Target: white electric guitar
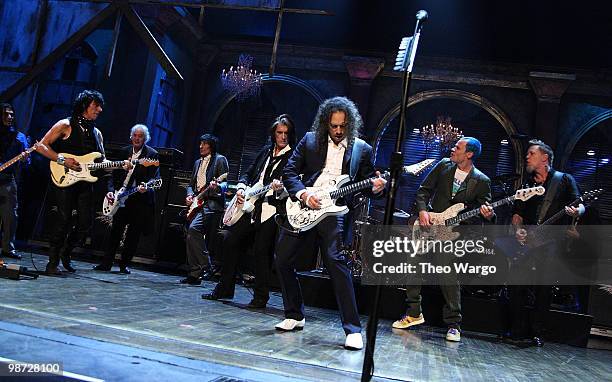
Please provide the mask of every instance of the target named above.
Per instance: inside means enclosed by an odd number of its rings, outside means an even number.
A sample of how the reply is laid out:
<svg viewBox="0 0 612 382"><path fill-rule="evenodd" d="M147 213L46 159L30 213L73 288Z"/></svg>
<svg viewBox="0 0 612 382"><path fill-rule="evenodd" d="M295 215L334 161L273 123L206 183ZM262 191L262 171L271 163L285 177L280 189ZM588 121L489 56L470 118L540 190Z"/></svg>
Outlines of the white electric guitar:
<svg viewBox="0 0 612 382"><path fill-rule="evenodd" d="M125 202L129 196L137 192L139 186L136 186L126 189L123 187L118 190L114 192L114 198L111 203L108 198L104 197L102 212L104 216L113 216L118 210L120 208L125 206ZM162 187L162 179L158 178L149 180L145 185L144 183L145 189L158 189Z"/></svg>
<svg viewBox="0 0 612 382"><path fill-rule="evenodd" d="M103 155L98 152L93 152L82 156L77 156L72 154L62 153L65 158L72 158L79 162L81 166L81 171L75 171L68 168L53 161L50 162L51 178L54 184L59 187L67 187L80 181L84 181L92 183L99 179L91 175L92 171L103 169L115 169L122 168L125 164L126 160L118 161L110 161L94 162ZM146 167L151 166L159 166L159 161L146 158L131 160L132 165L139 164Z"/></svg>
<svg viewBox="0 0 612 382"><path fill-rule="evenodd" d="M441 227L441 229L437 229L433 227L427 230L421 230L418 215L413 224L412 236L414 241L421 239L431 238L443 241L456 239L460 234L453 231L449 228L457 225L462 222L479 214L480 212L480 207L461 213L466 207L464 203L458 203L449 207L442 212L438 213L430 212L428 213L433 226ZM536 195L543 195L545 192L545 188L541 186L526 188L517 190L514 195L499 200L490 204L493 208L511 203L515 200L519 200L526 201Z"/></svg>
<svg viewBox="0 0 612 382"><path fill-rule="evenodd" d="M304 204L300 201L294 201L290 198L287 199L286 204L287 218L289 223L296 231L301 232L308 230L317 225L320 221L329 216L340 215L346 214L350 209L346 206L340 206L336 205L336 201L340 198L371 187L371 181L376 178L367 179L344 186L350 181L350 176L345 174L339 176L330 182L327 186L319 187L307 187L306 190L313 193L321 199L321 209L312 209ZM412 165L402 167L402 173L417 176L426 169L434 164L435 159L429 159ZM386 171L381 177L387 179L390 175Z"/></svg>
<svg viewBox="0 0 612 382"><path fill-rule="evenodd" d="M255 202L260 198L272 192L272 183L265 185L259 182L244 191L244 197L245 199L243 204L239 204L237 201L237 195L235 195L228 205L223 218L223 224L227 226L232 226L246 213L251 213L255 207ZM262 205L262 210L261 221L265 222L276 213L276 207L266 205Z"/></svg>

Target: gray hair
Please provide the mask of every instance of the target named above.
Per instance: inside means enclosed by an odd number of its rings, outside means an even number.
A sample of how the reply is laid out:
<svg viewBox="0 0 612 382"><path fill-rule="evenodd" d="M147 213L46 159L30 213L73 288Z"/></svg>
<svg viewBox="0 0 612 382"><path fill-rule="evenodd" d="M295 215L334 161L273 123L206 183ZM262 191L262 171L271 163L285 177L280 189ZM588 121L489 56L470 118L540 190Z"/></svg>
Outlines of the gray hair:
<svg viewBox="0 0 612 382"><path fill-rule="evenodd" d="M145 143L148 143L150 140L150 135L149 130L147 126L143 124L136 124L131 128L130 135L130 140L135 132L135 131L139 129L142 130L145 136Z"/></svg>

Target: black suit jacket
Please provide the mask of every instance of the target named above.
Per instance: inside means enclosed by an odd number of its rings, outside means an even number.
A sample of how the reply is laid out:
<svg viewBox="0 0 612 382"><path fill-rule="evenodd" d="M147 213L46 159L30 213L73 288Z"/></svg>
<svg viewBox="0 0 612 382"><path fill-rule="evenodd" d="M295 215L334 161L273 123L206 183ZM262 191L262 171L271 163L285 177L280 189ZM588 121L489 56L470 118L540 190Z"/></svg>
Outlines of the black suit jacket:
<svg viewBox="0 0 612 382"><path fill-rule="evenodd" d="M133 185L135 180L135 185L138 185L160 177L159 166L150 166L146 167L138 164L136 164L130 180L129 187ZM113 192L122 187L128 172L122 169L112 171L112 176L108 183L108 191ZM128 200L132 203L141 203L153 206L155 192L152 188L145 193L136 193L130 196ZM139 159L149 158L154 160L159 159L158 151L147 145L144 145L140 154ZM121 148L121 158L126 159L131 158L132 152L132 145Z"/></svg>
<svg viewBox="0 0 612 382"><path fill-rule="evenodd" d="M294 198L297 192L313 185L325 166L327 153L327 144L320 146L313 132L308 132L297 145L286 166L283 175L283 182L291 197ZM359 181L375 176L372 153L372 147L368 144L364 142L361 146L361 153L359 157L360 162L356 172L351 179L351 181ZM349 174L354 144L354 142L350 142L344 153L342 170L342 174ZM372 197L371 189L365 191ZM351 198L347 196L347 203L350 203ZM300 180L300 174L304 174ZM382 191L378 196L382 196Z"/></svg>
<svg viewBox="0 0 612 382"><path fill-rule="evenodd" d="M268 145L259 152L253 163L249 166L244 174L240 177L239 182L244 184L250 187L259 181L260 178L267 160L270 156L271 151L275 148L272 146ZM278 164L271 174L271 179L276 179L281 180L284 168L286 165L293 151L289 150L281 156L281 158Z"/></svg>
<svg viewBox="0 0 612 382"><path fill-rule="evenodd" d="M455 171L458 166L448 158L444 158L438 162L424 180L417 191L416 200L417 211L427 210L438 213L443 211L452 205L458 203L464 203L470 208L474 208L491 201L491 194L490 179L483 173L473 166L455 196L452 198L452 188Z"/></svg>
<svg viewBox="0 0 612 382"><path fill-rule="evenodd" d="M212 155L206 171L206 186L210 183L213 178L217 178L229 171L229 167L227 159L221 154L216 153ZM208 209L214 211L223 211L225 207L225 196L226 182L224 181L215 191L209 192L209 196L207 206ZM202 162L202 158L200 158L195 161L191 177L191 180L187 188L187 195L196 195L201 191L197 189L197 177L198 171Z"/></svg>

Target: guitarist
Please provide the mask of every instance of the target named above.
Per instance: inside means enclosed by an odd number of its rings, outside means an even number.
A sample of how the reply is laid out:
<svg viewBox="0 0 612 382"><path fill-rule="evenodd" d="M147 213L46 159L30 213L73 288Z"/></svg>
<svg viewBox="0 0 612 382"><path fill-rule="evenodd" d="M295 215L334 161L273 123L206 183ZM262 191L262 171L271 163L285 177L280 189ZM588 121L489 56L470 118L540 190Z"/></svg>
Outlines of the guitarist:
<svg viewBox="0 0 612 382"><path fill-rule="evenodd" d="M229 168L227 158L217 152L218 138L211 134L205 134L200 137L200 158L195 161L190 183L187 188L186 205L189 206L200 192L209 186L207 200L203 208L189 224L186 240L186 251L189 270L186 278L179 281L183 284L200 285L203 277L207 279L212 277L213 273L209 250L211 246L211 240L216 231L225 206L225 200L224 191L221 186L216 180L223 174L228 172Z"/></svg>
<svg viewBox="0 0 612 382"><path fill-rule="evenodd" d="M492 198L491 194L490 179L475 167L473 162L480 154L482 150L481 144L475 137L462 137L451 150L450 158L444 158L434 167L421 184L416 195L416 206L419 212L419 224L425 228L432 225L428 211L439 213L456 203L463 203L469 206L480 206L480 217L475 217L472 224L479 223L483 218L490 222L494 216L493 209L488 205ZM456 277L453 275L441 281L440 286L445 302L443 309L443 320L448 325L447 340L456 342L460 341L461 305L460 285ZM406 286L406 296L407 310L404 316L392 324L393 328L405 329L425 322L421 309L421 287L420 282L416 282L411 285Z"/></svg>
<svg viewBox="0 0 612 382"><path fill-rule="evenodd" d="M2 225L2 250L0 257L8 257L16 259L21 259L21 255L16 252L14 243L17 227L18 217L17 213L18 207L17 185L22 168L20 164L16 164L0 172L0 221ZM8 161L14 157L25 151L28 145L26 136L15 129L15 114L12 105L3 102L0 106L2 117L0 125L0 164ZM27 166L30 161L29 157L26 155L23 160Z"/></svg>
<svg viewBox="0 0 612 382"><path fill-rule="evenodd" d="M352 181L359 181L371 178L375 175L373 164L372 147L358 137L359 131L363 124L357 108L353 102L344 97L335 97L326 100L320 105L312 126L312 131L307 133L298 144L288 162L283 175L283 182L291 197L300 200L311 209L321 209L321 199L315 194L305 189L310 186L322 186L342 174L350 174ZM344 347L351 350L362 349L361 326L356 304L351 273L347 265L347 259L343 251L343 236L344 216L331 216L322 220L314 229L321 245L324 261L331 278L335 295L341 314L342 325L346 336ZM276 266L282 289L285 320L276 325L276 330L287 331L301 330L304 326L304 305L300 287L295 268L295 259L298 247L302 244L305 238L305 233L296 234L282 229L276 248ZM370 196L382 196L386 181L376 171L377 178L373 180ZM303 174L301 180L299 174Z"/></svg>
<svg viewBox="0 0 612 382"><path fill-rule="evenodd" d="M554 152L550 146L540 140L530 140L526 156L526 171L530 180L537 185L545 186L546 191L544 195L534 197L525 202L517 201L512 218L512 224L515 230L517 240L522 243L527 243L525 225L538 225L559 211L566 210L566 219L559 220L555 224L570 225L571 219L581 216L585 210L583 203L577 207L567 206L581 196L575 180L571 175L553 169ZM509 310L507 326L511 342L518 342L519 346L543 346L544 321L548 312L552 296L552 287L548 285L540 285L534 286L535 301L534 318L529 324L529 328L525 328L525 318L522 312L522 307L527 299L528 286L509 286ZM553 255L560 250L556 242L551 245L546 245L537 249L538 252L547 255ZM525 337L526 331L531 332Z"/></svg>
<svg viewBox="0 0 612 382"><path fill-rule="evenodd" d="M76 97L73 103L72 116L60 120L51 127L42 139L39 152L48 159L75 171L81 171L81 166L78 161L72 158L65 158L60 153L67 153L79 156L94 152L100 152L104 158L103 138L101 131L94 124L103 109L104 101L102 94L94 90L85 90ZM58 210L55 233L52 235L49 261L46 267L46 273L50 275L59 275L58 266L60 259L64 268L71 273L76 271L71 265L71 253L73 248L83 243L93 224L93 212L92 205L93 183L79 182L68 187L62 188L52 185L55 191ZM72 214L74 208L77 212L77 217L76 227L73 227Z"/></svg>
<svg viewBox="0 0 612 382"><path fill-rule="evenodd" d="M248 240L250 234L254 232L253 249L256 258L254 298L248 305L249 308L261 309L265 307L269 298L269 277L273 261L274 249L277 232L277 226L273 217L266 215L266 221L262 215L262 210L271 208L278 209L284 209L285 198L281 194L284 189L280 181L283 170L291 154L296 141L294 124L289 114L282 114L275 120L270 129L270 144L265 146L259 153L254 162L241 177L238 184L237 199L238 204L244 204L244 191L248 186L252 186L259 182L265 186L272 182L273 195L261 197L255 204L255 208L251 214L245 214L233 225L222 231L223 241L223 263L221 280L210 294L204 294L202 298L210 300L217 300L223 298L233 298L235 286L235 272L243 243Z"/></svg>
<svg viewBox="0 0 612 382"><path fill-rule="evenodd" d="M149 181L160 177L159 166L136 166L128 171L118 170L113 171L108 183L108 191L106 198L113 203L115 196L115 190L132 188L138 185L138 192L128 198L125 203L125 207L120 208L113 217L110 237L103 261L92 269L102 271L110 271L119 245L126 227L128 227L125 237L121 259L119 263L120 273L127 274L131 273L128 266L136 251L141 234L147 234L153 231L155 194L153 189L146 190L144 184ZM132 144L121 149L121 157L130 160L147 158L154 160L158 159L158 152L146 144L151 139L148 127L142 124L132 126L130 133L130 139Z"/></svg>

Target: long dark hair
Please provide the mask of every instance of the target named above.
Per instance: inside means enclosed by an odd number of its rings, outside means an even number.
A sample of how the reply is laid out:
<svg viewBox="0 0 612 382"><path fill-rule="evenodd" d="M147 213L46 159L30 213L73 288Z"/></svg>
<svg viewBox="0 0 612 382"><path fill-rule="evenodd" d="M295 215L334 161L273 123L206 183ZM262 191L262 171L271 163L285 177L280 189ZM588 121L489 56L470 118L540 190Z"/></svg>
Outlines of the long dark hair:
<svg viewBox="0 0 612 382"><path fill-rule="evenodd" d="M13 111L13 114L15 111L13 107L10 103L6 103L2 102L4 103L0 103L0 113L2 113L2 115L0 115L0 125L1 125L5 127L9 127L4 125L4 121L2 120L4 115L5 109L9 109ZM16 122L14 117L13 122L13 127L17 126L16 125Z"/></svg>
<svg viewBox="0 0 612 382"><path fill-rule="evenodd" d="M283 125L287 126L288 130L288 143L291 148L295 148L296 140L295 126L293 120L289 114L280 114L276 119L269 129L270 143L271 147L273 148L275 144L275 135L276 129L279 125Z"/></svg>
<svg viewBox="0 0 612 382"><path fill-rule="evenodd" d="M345 112L345 126L347 139L350 145L358 136L363 124L362 119L355 104L346 97L334 97L324 101L319 107L311 129L315 133L320 148L327 145L329 133L329 124L333 113L338 112Z"/></svg>
<svg viewBox="0 0 612 382"><path fill-rule="evenodd" d="M76 97L73 103L72 108L72 119L77 120L87 109L92 102L92 101L102 107L104 106L104 99L101 93L95 90L84 90Z"/></svg>

